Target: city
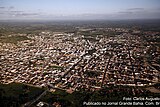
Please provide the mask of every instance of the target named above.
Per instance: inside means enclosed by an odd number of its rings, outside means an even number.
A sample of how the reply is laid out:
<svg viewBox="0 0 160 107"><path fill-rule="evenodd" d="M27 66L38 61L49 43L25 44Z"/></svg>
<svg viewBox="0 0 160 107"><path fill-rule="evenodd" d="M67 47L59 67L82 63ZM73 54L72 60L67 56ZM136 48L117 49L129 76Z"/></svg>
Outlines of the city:
<svg viewBox="0 0 160 107"><path fill-rule="evenodd" d="M0 107L85 107L130 106L146 107L147 106L160 106L160 0L0 0Z"/></svg>
<svg viewBox="0 0 160 107"><path fill-rule="evenodd" d="M36 87L42 88L46 88L50 92L55 92L55 90L62 90L66 92L71 94L77 91L83 90L93 92L107 88L119 86L136 87L142 87L143 90L139 89L141 93L148 91L155 93L160 93L160 86L152 87L155 85L159 84L160 80L159 68L160 68L159 60L160 56L159 37L160 32L154 31L150 32L146 31L142 31L136 28L99 27L95 28L91 27L79 27L75 27L76 30L73 32L59 32L47 31L45 30L38 33L20 33L16 34L12 33L7 36L2 34L1 38L0 49L1 53L0 54L1 58L0 60L1 64L0 68L1 72L1 77L0 82L3 84L21 83ZM132 89L132 94L136 96L136 89ZM144 91L143 87L146 87ZM33 105L30 102L29 105Z"/></svg>
<svg viewBox="0 0 160 107"><path fill-rule="evenodd" d="M143 86L147 85L151 85L160 81L159 72L152 64L159 68L160 66L156 59L160 58L159 49L158 45L155 50L151 50L153 59L149 63L147 57L149 49L153 46L139 36L140 31L133 31L134 35L129 33L129 29L117 28L100 28L98 29L82 29L91 32L96 32L100 30L106 32L114 31L115 32L122 32L121 34L114 37L106 37L102 35L88 36L81 35L81 30L77 34L71 33L59 33L55 34L54 32L42 32L38 35L24 34L19 34L19 36L26 36L30 39L19 42L16 47L14 44L8 43L1 43L1 83L10 83L15 82L26 83L38 86L45 87L49 84L55 84L55 86L67 90L69 89L73 91L77 90L80 88L88 88L92 90L98 89L104 86L113 85ZM160 33L158 31L155 35ZM13 34L8 36L14 36ZM157 35L157 40L159 37Z"/></svg>

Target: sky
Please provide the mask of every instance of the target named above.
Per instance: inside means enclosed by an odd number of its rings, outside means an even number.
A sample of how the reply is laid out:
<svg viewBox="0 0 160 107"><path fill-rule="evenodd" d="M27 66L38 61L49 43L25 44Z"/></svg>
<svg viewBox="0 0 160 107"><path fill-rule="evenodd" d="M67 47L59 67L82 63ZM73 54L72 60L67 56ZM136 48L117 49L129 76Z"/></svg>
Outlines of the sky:
<svg viewBox="0 0 160 107"><path fill-rule="evenodd" d="M160 19L160 0L0 0L0 20L99 20L97 19L102 20L127 19Z"/></svg>

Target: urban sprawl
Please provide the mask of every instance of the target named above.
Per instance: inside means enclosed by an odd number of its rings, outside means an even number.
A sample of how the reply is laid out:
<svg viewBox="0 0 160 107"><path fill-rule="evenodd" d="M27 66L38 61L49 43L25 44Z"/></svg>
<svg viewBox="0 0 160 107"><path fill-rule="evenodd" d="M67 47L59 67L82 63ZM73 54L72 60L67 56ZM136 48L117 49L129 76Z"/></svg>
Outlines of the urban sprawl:
<svg viewBox="0 0 160 107"><path fill-rule="evenodd" d="M151 85L156 83L160 81L160 77L158 68L160 68L160 64L156 62L160 56L160 50L158 46L153 42L148 42L149 38L155 39L159 38L159 32L143 32L144 37L140 35L143 33L139 30L132 30L125 28L96 28L92 29L84 28L78 28L78 31L75 33L53 32L49 31L43 31L38 34L12 34L7 36L9 37L20 36L29 38L28 40L20 41L17 44L1 42L0 45L0 82L6 84L14 82L23 83L32 85L40 87L46 87L62 89L68 92L73 92L80 89L98 90L104 87L112 85L139 86ZM84 35L80 32L86 32L93 33L98 31L113 32L119 32L113 36L98 35Z"/></svg>

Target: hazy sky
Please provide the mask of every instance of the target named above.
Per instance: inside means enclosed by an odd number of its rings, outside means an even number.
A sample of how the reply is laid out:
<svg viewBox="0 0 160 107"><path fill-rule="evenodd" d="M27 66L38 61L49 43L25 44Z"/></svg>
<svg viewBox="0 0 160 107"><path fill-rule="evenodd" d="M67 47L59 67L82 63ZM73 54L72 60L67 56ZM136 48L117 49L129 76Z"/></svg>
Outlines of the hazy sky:
<svg viewBox="0 0 160 107"><path fill-rule="evenodd" d="M107 19L155 19L160 19L160 0L0 0L0 20L17 19L17 20L21 19L34 20L76 20L80 20Z"/></svg>

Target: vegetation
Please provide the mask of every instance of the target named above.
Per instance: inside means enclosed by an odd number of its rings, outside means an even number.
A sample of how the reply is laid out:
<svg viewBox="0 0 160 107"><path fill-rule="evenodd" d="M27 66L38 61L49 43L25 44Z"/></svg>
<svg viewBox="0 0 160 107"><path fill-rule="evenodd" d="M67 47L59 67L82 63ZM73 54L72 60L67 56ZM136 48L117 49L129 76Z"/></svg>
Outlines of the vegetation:
<svg viewBox="0 0 160 107"><path fill-rule="evenodd" d="M61 66L55 65L50 65L49 67L54 69L57 70L62 70L65 69Z"/></svg>
<svg viewBox="0 0 160 107"><path fill-rule="evenodd" d="M10 43L17 44L18 41L30 40L28 37L24 36L2 36L4 37L0 37L0 42L5 43Z"/></svg>
<svg viewBox="0 0 160 107"><path fill-rule="evenodd" d="M78 91L72 92L74 93L70 94L62 90L57 90L54 92L47 92L47 94L45 95L39 100L32 105L34 106L40 101L46 102L47 103L51 105L55 102L56 102L60 103L63 107L68 106L77 107L81 107L83 106L83 102L94 101L115 101L122 100L123 96L128 97L135 97L133 96L141 97L145 97L149 96L156 97L160 96L160 93L151 93L150 91L146 90L145 91L145 87L138 87L120 86L112 86L108 87L105 87L102 89L94 92L89 90L82 89ZM5 84L0 84L0 106L3 107L10 107L10 106L14 107L18 107L25 103L33 100L41 94L44 90L44 89L34 87L22 84L16 83L11 83L13 84L3 85ZM160 85L158 84L154 86L156 87Z"/></svg>
<svg viewBox="0 0 160 107"><path fill-rule="evenodd" d="M0 84L0 107L18 107L23 104L36 98L37 96L37 95L41 94L44 90L39 88L33 87L26 85L18 83L12 83L7 85L3 84Z"/></svg>
<svg viewBox="0 0 160 107"><path fill-rule="evenodd" d="M92 70L88 71L90 70L86 71L86 75L89 77L93 77L91 78L96 77L100 75L100 73L96 71L90 71Z"/></svg>

